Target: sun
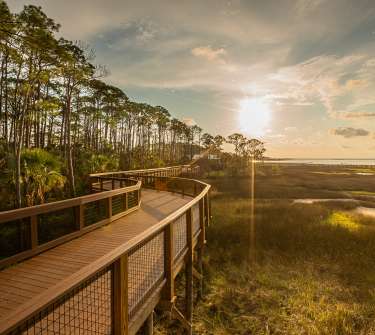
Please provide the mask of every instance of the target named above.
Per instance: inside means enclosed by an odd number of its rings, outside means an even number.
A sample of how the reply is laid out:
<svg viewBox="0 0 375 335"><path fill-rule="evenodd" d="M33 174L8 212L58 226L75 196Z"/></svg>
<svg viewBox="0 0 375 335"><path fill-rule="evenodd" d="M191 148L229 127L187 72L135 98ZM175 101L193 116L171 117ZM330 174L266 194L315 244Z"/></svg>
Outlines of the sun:
<svg viewBox="0 0 375 335"><path fill-rule="evenodd" d="M259 98L246 98L241 100L239 104L238 117L239 126L242 132L249 136L263 136L266 131L271 119L271 110L269 105L265 99Z"/></svg>

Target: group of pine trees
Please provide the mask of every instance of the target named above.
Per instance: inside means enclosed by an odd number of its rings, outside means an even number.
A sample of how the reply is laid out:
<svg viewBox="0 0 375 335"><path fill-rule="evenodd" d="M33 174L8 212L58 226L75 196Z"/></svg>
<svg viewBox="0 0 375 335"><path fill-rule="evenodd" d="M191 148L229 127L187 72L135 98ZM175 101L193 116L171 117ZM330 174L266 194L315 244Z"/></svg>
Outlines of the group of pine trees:
<svg viewBox="0 0 375 335"><path fill-rule="evenodd" d="M0 169L7 170L12 177L5 182L14 188L14 208L34 203L27 200L29 181L39 179L48 184L49 177L61 184L65 184L65 193L70 196L76 195L79 171L90 172L101 169L100 160L115 157L116 162L110 167L126 169L152 167L187 162L204 147L212 147L219 151L225 140L222 136L214 137L208 134L202 134L202 129L196 125L190 126L175 118L164 107L131 101L121 89L108 84L103 81L106 71L104 67L93 65L94 53L86 46L56 36L60 26L45 14L40 7L28 5L19 13L11 13L5 1L0 0L0 128L1 148ZM57 175L54 169L58 165L54 160L54 155L59 162L66 182L52 177ZM84 170L81 165L92 165L93 169ZM42 162L43 168L36 168L38 159ZM39 184L37 193L41 193Z"/></svg>

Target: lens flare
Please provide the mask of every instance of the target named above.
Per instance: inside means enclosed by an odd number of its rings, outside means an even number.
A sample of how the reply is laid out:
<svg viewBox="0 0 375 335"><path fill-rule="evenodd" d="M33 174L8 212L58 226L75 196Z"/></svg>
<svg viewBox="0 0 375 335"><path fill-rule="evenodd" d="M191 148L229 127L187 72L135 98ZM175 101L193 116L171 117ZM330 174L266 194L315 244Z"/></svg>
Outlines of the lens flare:
<svg viewBox="0 0 375 335"><path fill-rule="evenodd" d="M238 117L239 126L241 130L245 135L252 136L263 136L266 131L271 119L271 111L270 107L268 103L265 99L257 98L246 98L241 100L239 104Z"/></svg>

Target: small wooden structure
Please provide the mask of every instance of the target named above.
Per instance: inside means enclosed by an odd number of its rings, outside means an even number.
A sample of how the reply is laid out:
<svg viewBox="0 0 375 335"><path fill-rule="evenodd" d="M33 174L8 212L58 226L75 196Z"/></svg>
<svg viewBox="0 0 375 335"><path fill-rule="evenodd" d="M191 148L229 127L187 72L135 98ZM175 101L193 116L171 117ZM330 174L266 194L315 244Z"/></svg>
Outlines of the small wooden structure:
<svg viewBox="0 0 375 335"><path fill-rule="evenodd" d="M188 178L198 174L200 169L189 165L148 170L128 171L91 175L91 195L33 207L0 213L0 226L5 227L21 226L18 230L7 230L18 232L18 243L12 254L0 260L0 334L135 334L142 327L147 334L153 333L153 311L155 307L168 311L170 315L181 321L188 334L192 334L193 290L193 276L202 287L202 255L205 242L205 228L210 218L209 194L210 186L202 182ZM175 278L184 267L186 278L186 293L184 314L176 307ZM57 229L61 225L65 230Z"/></svg>

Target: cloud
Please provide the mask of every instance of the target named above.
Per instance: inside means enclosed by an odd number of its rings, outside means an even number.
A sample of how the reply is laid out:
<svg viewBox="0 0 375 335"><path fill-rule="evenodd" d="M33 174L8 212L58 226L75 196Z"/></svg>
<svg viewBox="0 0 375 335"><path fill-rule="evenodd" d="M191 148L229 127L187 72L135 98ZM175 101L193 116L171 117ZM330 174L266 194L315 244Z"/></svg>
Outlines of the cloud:
<svg viewBox="0 0 375 335"><path fill-rule="evenodd" d="M321 55L291 66L281 67L275 72L268 76L268 87L272 89L275 102L281 106L285 105L292 106L317 106L318 103L322 104L329 116L334 119L355 119L366 118L375 116L375 97L373 94L375 87L375 72L369 69L369 63L373 63L373 58L368 54L365 53L361 54L349 54L341 57L333 55Z"/></svg>
<svg viewBox="0 0 375 335"><path fill-rule="evenodd" d="M200 57L205 59L209 61L218 61L223 63L224 61L223 56L227 53L225 49L221 48L215 49L210 46L200 46L202 47L197 47L192 49L191 52L195 57Z"/></svg>
<svg viewBox="0 0 375 335"><path fill-rule="evenodd" d="M341 112L343 113L339 113L339 117L340 116L344 119L351 119L366 118L370 118L375 117L375 112Z"/></svg>
<svg viewBox="0 0 375 335"><path fill-rule="evenodd" d="M182 121L184 123L188 126L193 126L197 124L195 120L192 118L183 118Z"/></svg>
<svg viewBox="0 0 375 335"><path fill-rule="evenodd" d="M344 136L342 137L347 138L360 137L367 136L371 133L370 132L366 130L361 128L343 127L338 127L340 128L336 128L330 129L330 134L337 136Z"/></svg>

